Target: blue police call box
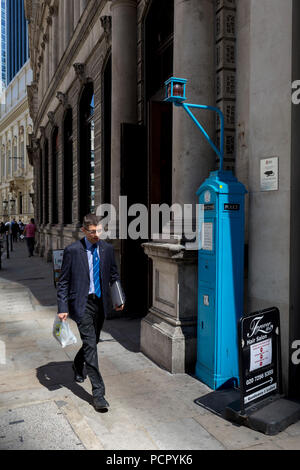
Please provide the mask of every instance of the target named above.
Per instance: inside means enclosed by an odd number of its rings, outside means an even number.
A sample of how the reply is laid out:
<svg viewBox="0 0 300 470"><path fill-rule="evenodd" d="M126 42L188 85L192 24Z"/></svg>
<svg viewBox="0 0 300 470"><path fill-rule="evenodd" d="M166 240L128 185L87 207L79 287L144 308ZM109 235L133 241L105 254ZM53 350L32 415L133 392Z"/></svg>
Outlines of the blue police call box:
<svg viewBox="0 0 300 470"><path fill-rule="evenodd" d="M238 322L243 313L244 254L244 199L247 192L245 188L230 171L219 170L211 173L197 192L200 210L199 220L198 283L198 308L196 377L213 389L217 389L234 378L238 382L239 375L238 352Z"/></svg>

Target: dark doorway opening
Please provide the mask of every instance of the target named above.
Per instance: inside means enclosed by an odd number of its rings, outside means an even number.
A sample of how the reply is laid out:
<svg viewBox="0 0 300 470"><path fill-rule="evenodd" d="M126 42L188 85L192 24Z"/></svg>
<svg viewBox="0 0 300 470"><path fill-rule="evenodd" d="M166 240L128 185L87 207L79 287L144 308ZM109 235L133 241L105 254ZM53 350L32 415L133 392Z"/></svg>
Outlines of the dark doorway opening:
<svg viewBox="0 0 300 470"><path fill-rule="evenodd" d="M145 126L130 124L122 124L121 129L121 196L127 196L127 207L129 208L136 204L141 204L147 209L147 161L146 130ZM126 309L131 317L142 317L147 313L148 303L148 295L147 291L148 283L147 279L148 269L148 260L143 250L142 243L148 240L147 234L145 238L132 239L129 235L127 239L121 240L121 277L124 290L126 294ZM136 219L141 215L138 211L136 214L127 218L127 228ZM137 226L137 231L141 231L141 227Z"/></svg>
<svg viewBox="0 0 300 470"><path fill-rule="evenodd" d="M81 222L86 214L95 212L94 162L94 92L93 83L89 82L84 87L81 96L79 107L79 217Z"/></svg>
<svg viewBox="0 0 300 470"><path fill-rule="evenodd" d="M163 102L164 94L164 83L173 73L174 14L174 0L166 0L162 2L158 0L152 0L145 24L145 76L146 120L148 132L148 166L149 170L148 181L148 198L149 210L152 204L172 204L172 104Z"/></svg>
<svg viewBox="0 0 300 470"><path fill-rule="evenodd" d="M103 79L104 86L103 95L103 152L104 156L103 161L103 178L102 182L103 188L103 202L109 204L111 201L111 109L112 87L112 66L111 55L107 62L104 70Z"/></svg>
<svg viewBox="0 0 300 470"><path fill-rule="evenodd" d="M58 127L55 127L53 131L52 138L52 220L52 224L58 224L58 140L59 136Z"/></svg>
<svg viewBox="0 0 300 470"><path fill-rule="evenodd" d="M64 182L63 187L63 224L71 224L73 216L72 212L73 190L73 126L73 121L72 110L73 109L69 108L66 113L63 125L64 145L64 149L63 178Z"/></svg>
<svg viewBox="0 0 300 470"><path fill-rule="evenodd" d="M44 166L45 186L44 190L45 206L44 223L47 224L49 223L49 146L48 139L45 139L44 148Z"/></svg>
<svg viewBox="0 0 300 470"><path fill-rule="evenodd" d="M42 150L40 150L39 153L39 198L39 223L42 224L43 224L43 179L43 161Z"/></svg>

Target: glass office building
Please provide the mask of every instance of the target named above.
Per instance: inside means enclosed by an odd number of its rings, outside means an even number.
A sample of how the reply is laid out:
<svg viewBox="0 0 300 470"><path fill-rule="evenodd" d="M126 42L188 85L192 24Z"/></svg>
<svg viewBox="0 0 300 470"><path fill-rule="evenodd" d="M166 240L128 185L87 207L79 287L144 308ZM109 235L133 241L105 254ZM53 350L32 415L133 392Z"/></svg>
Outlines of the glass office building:
<svg viewBox="0 0 300 470"><path fill-rule="evenodd" d="M6 56L7 78L7 86L27 60L29 56L28 49L27 22L25 18L24 4L24 0L10 0L6 1L6 38L7 42L6 47ZM1 4L5 2L5 0L1 0Z"/></svg>
<svg viewBox="0 0 300 470"><path fill-rule="evenodd" d="M0 24L0 43L1 65L1 82L0 87L1 85L1 91L6 85L6 0L1 0Z"/></svg>

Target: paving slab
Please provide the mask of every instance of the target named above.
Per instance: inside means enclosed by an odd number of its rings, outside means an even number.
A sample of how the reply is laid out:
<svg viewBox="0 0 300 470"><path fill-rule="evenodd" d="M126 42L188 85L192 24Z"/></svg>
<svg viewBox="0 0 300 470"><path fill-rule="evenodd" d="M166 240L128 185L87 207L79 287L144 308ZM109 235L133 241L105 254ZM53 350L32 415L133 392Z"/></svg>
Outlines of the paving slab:
<svg viewBox="0 0 300 470"><path fill-rule="evenodd" d="M0 450L37 450L41 449L48 450L85 450L83 445L65 417L54 402L50 401L49 402L41 403L10 410L6 413L0 411Z"/></svg>
<svg viewBox="0 0 300 470"><path fill-rule="evenodd" d="M81 344L76 324L70 321L71 328L79 342L63 349L52 335L52 326L56 311L56 291L53 285L52 265L39 257L28 259L25 244L20 244L15 247L10 260L4 260L0 280L0 450L13 449L140 450L215 450L232 449L267 450L299 449L300 424L296 423L278 435L270 437L244 427L239 427L226 421L194 403L195 399L212 391L191 374L171 374L159 367L140 352L140 319L127 317L105 321L98 349L99 364L106 386L106 397L111 406L106 413L97 413L92 405L91 385L88 378L81 385L73 381L72 362ZM61 438L62 433L67 439Z"/></svg>

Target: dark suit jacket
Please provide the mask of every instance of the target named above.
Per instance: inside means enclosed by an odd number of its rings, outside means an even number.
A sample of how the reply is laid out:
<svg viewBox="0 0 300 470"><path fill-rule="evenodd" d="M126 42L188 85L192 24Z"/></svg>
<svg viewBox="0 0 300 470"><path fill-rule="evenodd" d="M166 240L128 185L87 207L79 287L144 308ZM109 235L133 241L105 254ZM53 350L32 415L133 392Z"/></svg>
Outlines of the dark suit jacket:
<svg viewBox="0 0 300 470"><path fill-rule="evenodd" d="M61 274L57 287L58 313L69 313L70 318L78 322L84 314L88 296L90 283L89 268L85 242L84 239L75 242L65 248L63 258ZM98 243L100 256L100 271L101 293L103 301L104 313L106 317L110 307L110 289L109 285L119 279L114 253L112 245L100 239Z"/></svg>

